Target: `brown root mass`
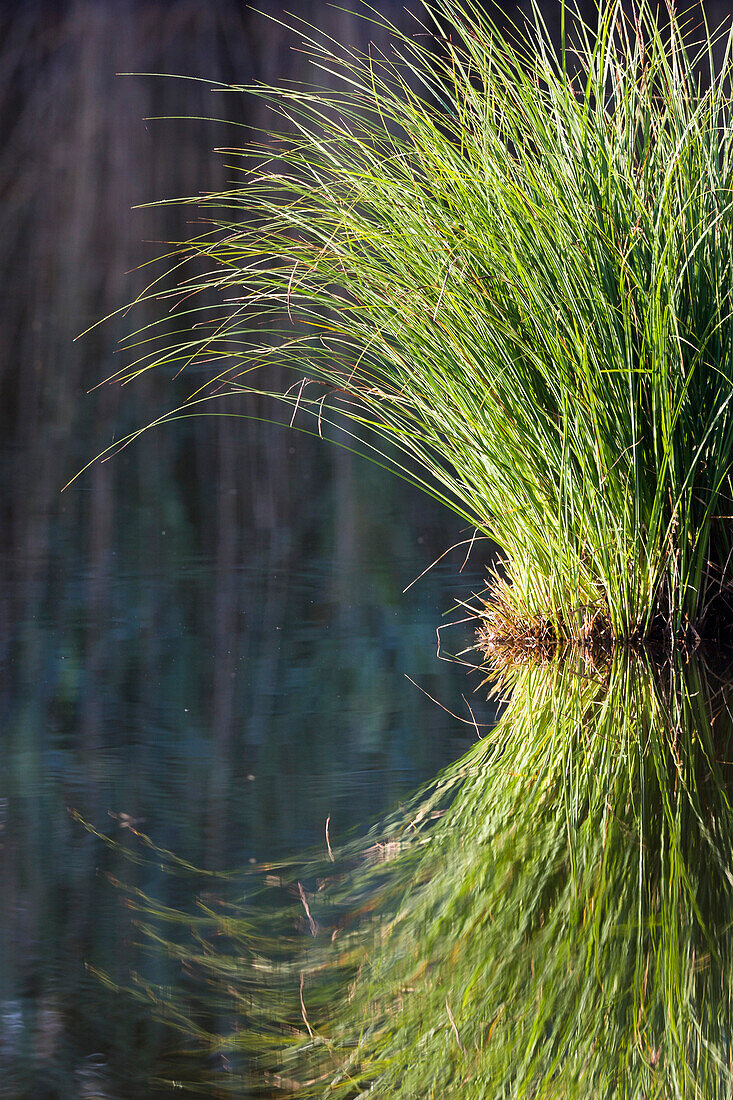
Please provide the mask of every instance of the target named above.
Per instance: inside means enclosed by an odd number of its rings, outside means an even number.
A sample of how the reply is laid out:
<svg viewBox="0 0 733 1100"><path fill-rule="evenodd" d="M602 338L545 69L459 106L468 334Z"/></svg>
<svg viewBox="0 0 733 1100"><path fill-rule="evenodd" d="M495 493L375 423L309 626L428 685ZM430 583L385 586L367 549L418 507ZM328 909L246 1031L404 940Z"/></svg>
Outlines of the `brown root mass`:
<svg viewBox="0 0 733 1100"><path fill-rule="evenodd" d="M549 661L561 654L575 654L595 664L603 664L617 648L644 650L651 654L668 656L677 651L692 654L705 644L722 650L733 645L733 618L715 619L704 633L688 620L679 630L673 630L668 616L660 613L653 618L647 630L625 637L617 637L606 614L599 610L588 616L579 627L559 624L548 617L523 615L503 598L500 592L484 602L476 635L477 649L484 659L492 665L531 661Z"/></svg>

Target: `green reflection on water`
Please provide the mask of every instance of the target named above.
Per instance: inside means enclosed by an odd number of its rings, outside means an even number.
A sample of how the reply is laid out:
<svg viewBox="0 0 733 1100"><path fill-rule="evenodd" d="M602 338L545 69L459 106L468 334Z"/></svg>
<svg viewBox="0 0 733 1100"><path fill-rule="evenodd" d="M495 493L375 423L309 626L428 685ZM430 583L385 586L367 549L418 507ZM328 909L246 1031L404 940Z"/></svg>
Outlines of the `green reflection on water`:
<svg viewBox="0 0 733 1100"><path fill-rule="evenodd" d="M275 867L237 882L238 898L227 902L200 900L196 916L162 910L139 894L133 900L152 947L178 959L182 982L166 989L133 987L160 1015L182 1031L190 1047L209 1054L209 1084L215 1093L322 1096L469 1097L730 1097L731 948L733 815L730 798L733 687L698 663L653 670L643 659L625 656L604 671L568 664L514 670L502 679L510 700L496 728L398 814L370 834L319 863Z"/></svg>

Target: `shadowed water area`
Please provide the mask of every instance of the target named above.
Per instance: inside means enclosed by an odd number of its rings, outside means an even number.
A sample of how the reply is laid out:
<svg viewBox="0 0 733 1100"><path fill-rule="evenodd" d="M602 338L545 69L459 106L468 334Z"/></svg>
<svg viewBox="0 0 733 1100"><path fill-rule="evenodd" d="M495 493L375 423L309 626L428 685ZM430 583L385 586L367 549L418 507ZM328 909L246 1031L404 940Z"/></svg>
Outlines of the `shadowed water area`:
<svg viewBox="0 0 733 1100"><path fill-rule="evenodd" d="M2 186L0 249L6 279L0 307L0 380L3 445L0 454L0 632L2 743L0 774L0 1096L17 1097L146 1096L176 1038L157 1025L148 1007L105 987L88 967L107 969L120 983L135 970L154 982L173 970L142 959L128 909L107 879L110 874L184 907L189 891L154 866L136 869L77 824L72 811L107 837L125 839L136 826L198 868L237 868L322 844L327 816L334 840L374 820L457 755L474 736L406 681L406 675L469 719L460 694L467 690L463 674L435 657L435 628L458 594L481 584L479 556L460 574L466 547L459 548L403 596L402 589L461 534L432 506L331 444L260 423L206 417L153 433L60 493L65 482L106 445L189 392L166 377L146 380L134 395L109 387L86 393L115 368L116 340L128 322L119 319L73 344L76 334L138 292L145 278L127 272L160 250L151 240L185 235L182 215L129 209L156 196L189 193L227 177L212 147L232 140L231 129L193 121L143 122L148 115L223 115L207 84L115 77L121 71L205 73L216 79L271 77L300 63L276 28L266 34L238 4L0 5Z"/></svg>
<svg viewBox="0 0 733 1100"><path fill-rule="evenodd" d="M186 397L191 385L156 373L129 390L91 388L115 369L116 340L131 327L121 316L74 345L73 336L141 291L145 275L125 274L191 232L177 207L129 212L134 204L226 186L227 162L210 151L238 140L234 128L193 119L228 117L249 133L268 124L267 108L210 92L208 84L114 77L117 72L169 72L242 82L304 76L286 33L235 2L77 2L0 4L0 254L5 278L0 307L0 559L0 711L0 1095L14 1098L166 1096L189 1084L195 1095L322 1094L354 1096L371 1086L383 1096L730 1096L730 694L725 673L697 664L654 669L643 663L519 670L504 680L501 706L460 667L436 658L436 628L459 600L483 587L488 549L457 545L416 586L402 590L449 546L472 536L436 505L335 445L266 423L284 414L263 402L231 407L259 421L207 417L168 425L91 470L62 495L61 487L92 455ZM365 27L348 14L311 2L298 9L343 41L364 41ZM470 623L445 638L455 652L470 638ZM459 717L447 713L404 679L407 675Z"/></svg>

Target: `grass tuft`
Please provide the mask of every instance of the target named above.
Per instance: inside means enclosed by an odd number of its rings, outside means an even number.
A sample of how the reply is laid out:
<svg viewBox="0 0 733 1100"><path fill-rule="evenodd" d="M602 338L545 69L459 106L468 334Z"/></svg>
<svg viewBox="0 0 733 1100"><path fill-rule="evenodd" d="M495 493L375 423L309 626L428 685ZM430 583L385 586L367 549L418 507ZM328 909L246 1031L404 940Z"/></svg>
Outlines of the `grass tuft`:
<svg viewBox="0 0 733 1100"><path fill-rule="evenodd" d="M276 394L292 408L292 425L322 434L326 425L350 423L355 447L438 499L502 549L506 579L486 617L485 632L507 608L506 627L575 642L596 626L616 640L641 639L659 630L704 632L711 615L721 613L730 586L733 429L733 130L730 123L731 44L671 13L662 26L644 0L630 19L617 3L602 2L594 27L567 12L559 51L552 45L538 5L525 26L504 36L471 0L436 0L411 38L372 13L375 35L390 43L365 55L343 49L308 29L308 50L335 90L249 88L270 102L280 135L227 154L242 170L226 192L196 197L203 231L176 251L174 284L155 283L148 292L177 311L179 335L157 338L155 327L132 336L135 359L116 379L127 382L149 368L197 370L192 403L170 415L186 415L227 394L271 391L274 363L293 371L294 382Z"/></svg>

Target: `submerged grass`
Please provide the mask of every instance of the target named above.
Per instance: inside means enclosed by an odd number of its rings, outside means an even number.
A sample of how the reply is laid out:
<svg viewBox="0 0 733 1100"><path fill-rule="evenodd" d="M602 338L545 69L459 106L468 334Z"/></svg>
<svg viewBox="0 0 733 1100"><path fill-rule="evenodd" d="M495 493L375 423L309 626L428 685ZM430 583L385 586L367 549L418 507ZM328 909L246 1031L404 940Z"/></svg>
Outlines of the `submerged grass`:
<svg viewBox="0 0 733 1100"><path fill-rule="evenodd" d="M127 382L149 367L198 370L200 387L176 417L203 410L200 402L236 391L268 391L267 372L276 361L292 369L296 382L283 394L296 425L352 421L355 445L449 506L503 551L501 603L509 621L542 622L556 639L578 639L597 628L618 640L705 630L726 606L731 556L731 461L733 454L733 129L730 122L731 49L703 26L696 33L672 12L663 25L643 0L631 18L604 0L593 28L564 8L561 49L554 49L537 5L526 27L505 37L471 0L436 0L411 38L372 14L375 31L391 44L362 56L309 31L308 49L337 90L255 88L282 121L279 140L227 152L243 171L228 191L193 199L205 224L201 235L175 250L175 284L154 283L149 292L178 310L180 334L157 340L155 326L130 338L139 356L115 378ZM186 277L189 258L206 269Z"/></svg>
<svg viewBox="0 0 733 1100"><path fill-rule="evenodd" d="M631 653L614 657L603 675L571 662L503 671L503 690L514 692L497 728L368 839L332 853L334 860L266 868L259 881L269 900L258 911L256 877L244 878L244 900L233 905L202 902L195 917L160 906L139 894L130 900L152 948L180 960L180 985L156 989L139 980L135 991L197 1050L210 1054L209 1086L216 1095L354 1097L570 1098L722 1100L730 1096L733 1080L730 1023L733 1001L731 746L731 689L694 664L672 666L662 675Z"/></svg>

